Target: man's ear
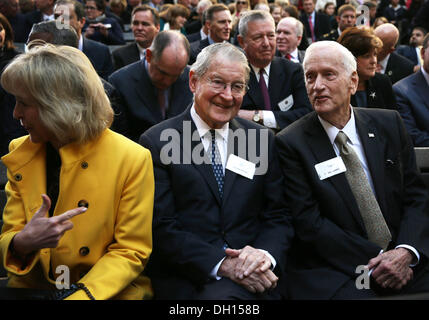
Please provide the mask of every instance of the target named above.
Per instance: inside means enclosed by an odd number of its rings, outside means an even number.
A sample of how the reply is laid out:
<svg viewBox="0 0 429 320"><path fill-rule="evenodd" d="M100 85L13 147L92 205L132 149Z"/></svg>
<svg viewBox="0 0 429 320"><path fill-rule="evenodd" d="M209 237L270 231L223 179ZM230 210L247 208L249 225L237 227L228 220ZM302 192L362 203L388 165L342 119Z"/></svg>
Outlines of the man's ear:
<svg viewBox="0 0 429 320"><path fill-rule="evenodd" d="M189 83L190 91L193 93L195 93L197 83L198 79L198 78L193 70L192 69L189 73Z"/></svg>
<svg viewBox="0 0 429 320"><path fill-rule="evenodd" d="M359 77L357 71L353 71L351 77L350 85L351 95L354 95L356 93L358 86L359 81Z"/></svg>
<svg viewBox="0 0 429 320"><path fill-rule="evenodd" d="M241 48L244 49L244 41L243 37L239 34L237 37L237 39Z"/></svg>

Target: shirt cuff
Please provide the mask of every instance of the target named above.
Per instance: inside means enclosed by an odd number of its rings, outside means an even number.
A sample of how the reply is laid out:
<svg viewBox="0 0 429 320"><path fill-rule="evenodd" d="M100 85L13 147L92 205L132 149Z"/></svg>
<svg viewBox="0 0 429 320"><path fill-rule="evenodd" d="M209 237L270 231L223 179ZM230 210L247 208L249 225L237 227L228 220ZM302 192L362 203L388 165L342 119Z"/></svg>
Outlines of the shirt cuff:
<svg viewBox="0 0 429 320"><path fill-rule="evenodd" d="M417 262L413 264L410 264L410 267L414 267L418 264L420 260L420 256L417 250L413 247L409 245L403 244L396 246L395 249L400 248L404 248L409 250L414 254L417 259Z"/></svg>
<svg viewBox="0 0 429 320"><path fill-rule="evenodd" d="M271 111L264 110L263 112L262 110L263 118L263 125L269 128L277 128L277 123L273 112Z"/></svg>

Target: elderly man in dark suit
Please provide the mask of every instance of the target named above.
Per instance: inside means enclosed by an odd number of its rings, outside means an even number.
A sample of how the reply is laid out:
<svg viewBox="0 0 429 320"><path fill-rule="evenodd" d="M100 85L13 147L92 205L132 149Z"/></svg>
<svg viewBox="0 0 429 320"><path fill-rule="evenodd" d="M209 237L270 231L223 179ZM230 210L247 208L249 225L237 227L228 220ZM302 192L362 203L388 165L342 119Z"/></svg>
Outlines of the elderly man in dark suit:
<svg viewBox="0 0 429 320"><path fill-rule="evenodd" d="M244 98L239 116L276 130L284 128L305 114L311 112L311 106L306 92L301 65L279 57L275 57L276 43L275 23L269 12L253 10L245 13L240 19L238 40L248 59L251 69L249 84L249 89Z"/></svg>
<svg viewBox="0 0 429 320"><path fill-rule="evenodd" d="M207 26L208 32L208 37L202 40L191 43L191 54L189 64L192 65L196 60L197 56L202 49L211 44L220 42L229 41L230 37L230 33L232 28L232 19L231 14L227 6L223 4L215 4L206 9L205 14L205 23Z"/></svg>
<svg viewBox="0 0 429 320"><path fill-rule="evenodd" d="M148 269L157 299L269 299L280 298L278 280L284 276L282 272L292 233L288 213L281 190L283 181L274 144L274 136L270 130L236 116L244 96L249 70L245 55L230 43L218 43L206 47L200 54L191 69L189 77L190 88L194 95L194 102L185 112L150 129L140 137L140 143L151 151L154 163L155 181L155 199L153 233L153 252Z"/></svg>
<svg viewBox="0 0 429 320"><path fill-rule="evenodd" d="M423 59L423 64L418 72L403 79L396 83L393 87L395 93L399 111L404 121L406 127L416 147L429 147L429 34L424 37L423 46L420 53Z"/></svg>
<svg viewBox="0 0 429 320"><path fill-rule="evenodd" d="M113 71L113 61L108 47L101 43L83 37L82 33L82 29L86 21L84 7L79 1L73 0L58 0L55 5L54 10L55 19L59 19L62 21L66 21L76 30L79 40L78 49L82 51L89 59L100 77L106 80Z"/></svg>
<svg viewBox="0 0 429 320"><path fill-rule="evenodd" d="M302 22L297 19L293 17L287 17L280 20L277 25L276 30L276 43L277 51L276 56L283 57L291 61L298 63L302 63L305 55L305 50L299 50L298 47L301 42L303 34L303 26Z"/></svg>
<svg viewBox="0 0 429 320"><path fill-rule="evenodd" d="M146 56L143 60L138 61L116 71L109 77L109 81L118 91L129 125L129 133L128 137L135 141L150 127L166 119L177 115L184 111L192 100L192 94L189 89L188 76L189 43L183 35L174 31L162 31L155 37L150 48L146 49Z"/></svg>
<svg viewBox="0 0 429 320"><path fill-rule="evenodd" d="M397 111L381 109L353 108L350 104L350 96L357 90L358 82L355 58L345 47L334 41L322 41L309 46L303 64L308 95L315 111L305 116L278 134L277 139L281 162L285 179L285 196L291 207L296 235L289 259L288 288L292 298L309 299L346 299L375 298L387 295L406 294L429 291L429 280L427 270L429 247L428 192L417 169L413 146Z"/></svg>
<svg viewBox="0 0 429 320"><path fill-rule="evenodd" d="M386 23L377 27L374 31L375 35L381 39L383 43L383 47L377 54L378 65L377 66L377 72L388 75L392 83L393 84L411 74L414 72L414 65L412 61L394 52L399 38L399 30L392 24Z"/></svg>
<svg viewBox="0 0 429 320"><path fill-rule="evenodd" d="M117 49L112 52L114 62L115 70L117 70L127 65L140 60L144 58L146 50L151 44L154 38L159 31L160 27L158 11L154 8L148 5L141 5L134 8L132 12L131 23L131 27L135 41Z"/></svg>

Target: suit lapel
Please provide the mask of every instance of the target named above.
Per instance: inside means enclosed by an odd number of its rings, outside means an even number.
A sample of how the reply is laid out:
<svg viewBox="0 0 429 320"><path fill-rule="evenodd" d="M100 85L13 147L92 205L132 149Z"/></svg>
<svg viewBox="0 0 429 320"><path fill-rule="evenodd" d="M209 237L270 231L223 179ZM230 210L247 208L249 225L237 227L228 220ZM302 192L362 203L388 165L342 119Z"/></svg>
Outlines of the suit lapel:
<svg viewBox="0 0 429 320"><path fill-rule="evenodd" d="M199 137L197 128L191 117L190 112L191 106L185 111L184 116L179 118L178 121L179 124L178 129L181 133L182 140L181 147L181 153L189 158L187 163L191 162L192 164L203 178L205 180L219 205L221 205L221 199L219 194L218 185L214 176L213 169L211 163L210 156L204 151L204 160L202 164L196 163L195 164L192 154L195 150L204 150L202 143ZM191 142L191 154L189 154L189 150L184 150L185 139L189 139L189 137L192 137Z"/></svg>
<svg viewBox="0 0 429 320"><path fill-rule="evenodd" d="M272 61L270 68L269 83L268 88L271 104L272 109L274 110L278 109L278 106L273 104L273 101L280 101L279 96L280 94L284 94L284 90L281 89L284 88L284 84L285 74L283 69L280 64L281 58L275 57ZM294 62L289 62L292 63Z"/></svg>
<svg viewBox="0 0 429 320"><path fill-rule="evenodd" d="M428 109L429 109L429 87L420 69L414 76L414 78L413 82L415 90L420 97L421 97L421 99Z"/></svg>
<svg viewBox="0 0 429 320"><path fill-rule="evenodd" d="M141 108L145 108L150 111L153 118L153 123L160 123L163 119L158 102L156 94L157 90L153 85L150 80L149 76L145 67L145 59L142 59L139 64L140 68L136 69L134 76L134 82L137 87L135 91L138 97L142 102Z"/></svg>
<svg viewBox="0 0 429 320"><path fill-rule="evenodd" d="M263 98L255 73L253 69L249 63L250 71L251 69L249 83L248 85L250 89L247 93L248 96L252 102L252 103L255 108L255 109L260 108L264 109L263 107L264 105Z"/></svg>
<svg viewBox="0 0 429 320"><path fill-rule="evenodd" d="M309 136L307 142L316 160L316 164L336 157L336 154L326 133L317 117L317 113L313 113L312 120L308 124L306 128L306 132ZM348 207L352 215L364 231L365 229L364 224L353 195L344 173L341 173L326 179L328 181L332 184L344 202Z"/></svg>

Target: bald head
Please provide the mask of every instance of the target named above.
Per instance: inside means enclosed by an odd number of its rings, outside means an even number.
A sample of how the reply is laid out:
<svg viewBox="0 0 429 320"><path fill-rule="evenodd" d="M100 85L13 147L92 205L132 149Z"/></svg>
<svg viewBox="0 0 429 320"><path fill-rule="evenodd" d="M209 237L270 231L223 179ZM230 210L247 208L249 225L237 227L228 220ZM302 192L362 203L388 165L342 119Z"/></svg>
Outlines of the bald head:
<svg viewBox="0 0 429 320"><path fill-rule="evenodd" d="M386 56L394 51L399 38L399 31L394 25L389 23L385 23L377 27L374 31L375 35L381 39L383 43L383 47L379 52L377 56L378 61L383 60Z"/></svg>

